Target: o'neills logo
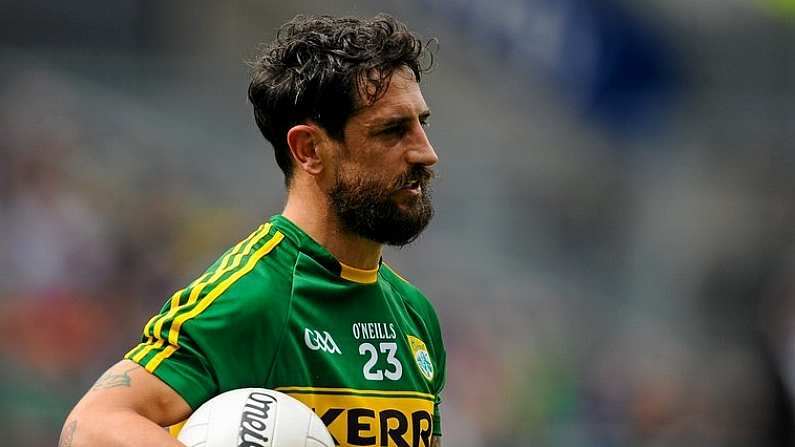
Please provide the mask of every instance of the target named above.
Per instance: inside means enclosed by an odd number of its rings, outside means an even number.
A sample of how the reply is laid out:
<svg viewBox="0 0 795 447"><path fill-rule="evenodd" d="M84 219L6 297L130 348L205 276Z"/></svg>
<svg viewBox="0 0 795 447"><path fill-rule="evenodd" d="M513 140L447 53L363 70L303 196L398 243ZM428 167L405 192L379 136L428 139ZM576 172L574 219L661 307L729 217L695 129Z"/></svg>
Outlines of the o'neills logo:
<svg viewBox="0 0 795 447"><path fill-rule="evenodd" d="M244 406L240 424L238 447L270 447L274 422L270 414L272 407L276 405L276 399L267 394L259 392L252 392L248 397Z"/></svg>

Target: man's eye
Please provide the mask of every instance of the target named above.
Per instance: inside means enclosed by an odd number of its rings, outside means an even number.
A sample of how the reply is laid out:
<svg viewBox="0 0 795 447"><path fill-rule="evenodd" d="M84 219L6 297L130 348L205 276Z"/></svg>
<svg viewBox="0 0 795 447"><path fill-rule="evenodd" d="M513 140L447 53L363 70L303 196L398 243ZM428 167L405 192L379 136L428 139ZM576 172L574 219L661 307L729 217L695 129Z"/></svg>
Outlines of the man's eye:
<svg viewBox="0 0 795 447"><path fill-rule="evenodd" d="M427 120L421 120L420 123L422 127L427 129L430 125L430 122Z"/></svg>
<svg viewBox="0 0 795 447"><path fill-rule="evenodd" d="M403 136L406 132L406 126L400 125L396 125L398 126L394 126L386 128L383 132L386 134L393 135L398 135Z"/></svg>

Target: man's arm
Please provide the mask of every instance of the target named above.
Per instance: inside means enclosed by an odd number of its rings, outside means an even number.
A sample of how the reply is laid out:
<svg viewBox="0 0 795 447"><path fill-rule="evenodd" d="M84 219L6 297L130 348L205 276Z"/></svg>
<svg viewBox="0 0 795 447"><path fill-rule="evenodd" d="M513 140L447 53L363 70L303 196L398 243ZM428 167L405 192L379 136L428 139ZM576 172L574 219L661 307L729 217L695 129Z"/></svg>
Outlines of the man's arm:
<svg viewBox="0 0 795 447"><path fill-rule="evenodd" d="M163 428L181 422L189 416L192 410L182 397L158 378L130 360L122 360L104 373L78 403L67 418L62 430L59 447L134 447L147 446L170 447L184 447Z"/></svg>

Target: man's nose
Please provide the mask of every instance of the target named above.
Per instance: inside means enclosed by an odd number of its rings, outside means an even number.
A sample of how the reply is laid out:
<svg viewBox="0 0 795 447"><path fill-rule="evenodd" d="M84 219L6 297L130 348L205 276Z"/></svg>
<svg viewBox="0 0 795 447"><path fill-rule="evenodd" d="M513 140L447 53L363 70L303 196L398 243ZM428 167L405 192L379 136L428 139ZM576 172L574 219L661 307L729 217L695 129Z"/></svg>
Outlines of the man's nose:
<svg viewBox="0 0 795 447"><path fill-rule="evenodd" d="M430 167L436 164L439 160L439 159L428 138L424 128L422 126L418 126L412 146L407 154L408 162L412 164L417 164Z"/></svg>

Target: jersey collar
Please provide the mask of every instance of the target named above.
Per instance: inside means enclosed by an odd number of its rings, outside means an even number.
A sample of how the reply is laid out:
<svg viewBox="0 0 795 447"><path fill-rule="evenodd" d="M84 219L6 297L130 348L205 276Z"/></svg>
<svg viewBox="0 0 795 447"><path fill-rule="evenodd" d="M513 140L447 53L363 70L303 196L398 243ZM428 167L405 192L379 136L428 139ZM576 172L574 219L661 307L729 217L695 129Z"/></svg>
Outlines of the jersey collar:
<svg viewBox="0 0 795 447"><path fill-rule="evenodd" d="M346 265L338 261L341 269L339 275L341 277L350 281L365 284L371 284L377 282L377 278L381 263L379 259L379 265L374 269L368 270L360 269Z"/></svg>
<svg viewBox="0 0 795 447"><path fill-rule="evenodd" d="M319 244L295 224L290 220L282 215L275 215L269 221L289 239L290 239L298 246L300 250L316 260L328 270L332 272L338 277L355 283L364 284L373 284L377 282L378 278L378 273L382 264L381 259L377 268L370 270L361 269L346 265L337 260L327 249Z"/></svg>

